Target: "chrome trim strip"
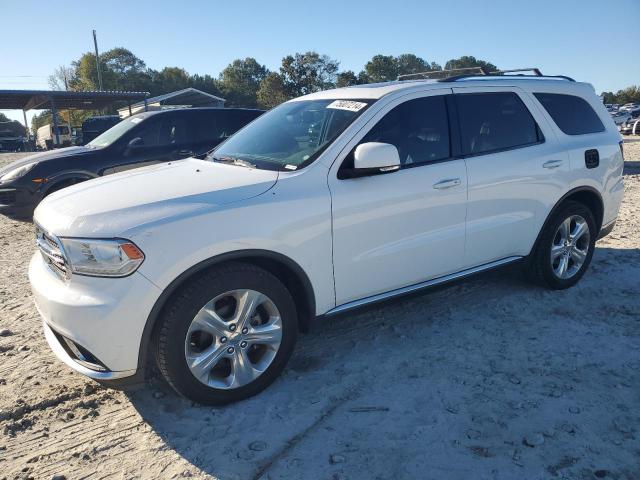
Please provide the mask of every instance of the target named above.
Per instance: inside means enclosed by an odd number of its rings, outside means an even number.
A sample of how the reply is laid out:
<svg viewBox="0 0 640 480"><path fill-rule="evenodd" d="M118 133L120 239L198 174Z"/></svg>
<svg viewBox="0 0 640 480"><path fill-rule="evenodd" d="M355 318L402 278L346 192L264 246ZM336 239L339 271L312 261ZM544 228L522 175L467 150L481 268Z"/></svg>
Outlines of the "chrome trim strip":
<svg viewBox="0 0 640 480"><path fill-rule="evenodd" d="M57 237L43 229L41 225L34 221L36 232L36 243L41 253L44 257L46 262L54 273L64 281L68 281L70 273L70 268L62 244Z"/></svg>
<svg viewBox="0 0 640 480"><path fill-rule="evenodd" d="M372 303L419 290L458 279L477 273L518 261L524 257L521 256L514 256L482 265L444 276L416 284L357 300L335 307L324 315L330 316Z"/></svg>
<svg viewBox="0 0 640 480"><path fill-rule="evenodd" d="M136 370L117 371L98 371L90 369L74 360L65 350L60 343L47 323L43 319L43 327L46 339L53 353L63 362L68 366L77 372L96 380L102 380L104 381L118 379L133 376L136 372Z"/></svg>

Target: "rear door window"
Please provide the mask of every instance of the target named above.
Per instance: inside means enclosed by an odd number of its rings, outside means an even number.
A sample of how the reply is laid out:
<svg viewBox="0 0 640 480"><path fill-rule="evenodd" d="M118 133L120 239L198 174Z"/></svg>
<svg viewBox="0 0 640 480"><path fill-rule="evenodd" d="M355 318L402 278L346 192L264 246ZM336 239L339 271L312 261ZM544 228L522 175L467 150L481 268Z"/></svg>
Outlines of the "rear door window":
<svg viewBox="0 0 640 480"><path fill-rule="evenodd" d="M186 137L186 121L178 116L168 115L160 115L145 121L139 130L135 132L134 137L141 137L143 146L150 147L154 147L174 145L176 146L185 143Z"/></svg>
<svg viewBox="0 0 640 480"><path fill-rule="evenodd" d="M552 118L558 127L567 135L578 135L602 132L605 128L599 117L587 101L580 97L571 95L547 93L534 93L535 96Z"/></svg>
<svg viewBox="0 0 640 480"><path fill-rule="evenodd" d="M518 95L512 92L499 92L495 93L486 93L456 94L456 101L458 110L463 155L478 155L532 145L543 141L542 134L531 114Z"/></svg>

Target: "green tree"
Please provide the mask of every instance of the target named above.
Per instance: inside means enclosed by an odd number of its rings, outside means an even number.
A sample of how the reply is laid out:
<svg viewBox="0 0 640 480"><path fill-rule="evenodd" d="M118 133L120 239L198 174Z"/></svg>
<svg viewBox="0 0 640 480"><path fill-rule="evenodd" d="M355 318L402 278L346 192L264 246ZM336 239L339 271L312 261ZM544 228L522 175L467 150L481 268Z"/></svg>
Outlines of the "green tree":
<svg viewBox="0 0 640 480"><path fill-rule="evenodd" d="M447 70L464 68L477 67L482 67L486 68L490 71L494 71L499 69L495 65L489 62L483 60L477 59L472 56L463 56L457 59L451 59L446 62L444 69Z"/></svg>
<svg viewBox="0 0 640 480"><path fill-rule="evenodd" d="M632 85L624 89L618 90L615 94L612 92L604 92L601 94L603 98L603 103L611 103L618 104L622 105L628 103L640 103L640 86L636 85Z"/></svg>
<svg viewBox="0 0 640 480"><path fill-rule="evenodd" d="M166 67L159 71L151 71L151 85L149 90L152 96L160 95L189 87L190 75L183 69L179 67Z"/></svg>
<svg viewBox="0 0 640 480"><path fill-rule="evenodd" d="M640 103L640 86L633 85L622 90L619 90L616 94L617 103L623 104L628 103Z"/></svg>
<svg viewBox="0 0 640 480"><path fill-rule="evenodd" d="M282 76L275 72L271 72L261 81L257 94L257 103L260 108L270 109L286 101L290 98L287 94Z"/></svg>
<svg viewBox="0 0 640 480"><path fill-rule="evenodd" d="M31 124L31 129L34 134L36 134L38 128L44 125L52 123L52 116L50 110L43 110L37 114L32 117Z"/></svg>
<svg viewBox="0 0 640 480"><path fill-rule="evenodd" d="M601 96L602 94L603 103L607 104L612 103L617 103L616 95L612 92L602 92Z"/></svg>
<svg viewBox="0 0 640 480"><path fill-rule="evenodd" d="M130 91L147 91L149 88L151 77L144 61L139 58L130 51L124 48L114 48L100 55L101 65L104 65L106 69L106 77L110 84L115 90ZM105 73L103 73L103 81L105 78Z"/></svg>
<svg viewBox="0 0 640 480"><path fill-rule="evenodd" d="M403 75L425 72L436 70L441 70L441 66L434 62L430 63L425 59L409 53L405 53L395 57L391 55L375 55L370 61L365 64L364 69L359 75L359 83L382 82L396 80L398 76Z"/></svg>
<svg viewBox="0 0 640 480"><path fill-rule="evenodd" d="M151 82L150 72L143 61L136 56L130 51L124 48L115 48L100 54L100 60L101 72L104 90L117 90L144 91L148 90ZM86 91L99 89L99 84L96 65L96 59L93 53L88 52L72 63L73 75L69 82L70 90Z"/></svg>
<svg viewBox="0 0 640 480"><path fill-rule="evenodd" d="M209 75L202 75L194 74L189 77L189 86L210 94L218 96L223 96L220 87L219 83L216 79Z"/></svg>
<svg viewBox="0 0 640 480"><path fill-rule="evenodd" d="M261 81L266 77L269 72L265 66L259 64L254 58L248 57L244 59L236 59L231 63L221 72L219 80L220 88L228 106L243 107L257 107L257 94Z"/></svg>
<svg viewBox="0 0 640 480"><path fill-rule="evenodd" d="M442 69L439 65L434 62L430 63L424 59L413 54L402 54L396 57L397 73L399 75L404 75L424 72Z"/></svg>
<svg viewBox="0 0 640 480"><path fill-rule="evenodd" d="M285 90L290 97L294 97L334 87L336 80L336 76L339 66L339 62L330 58L326 55L321 55L313 51L309 51L305 53L297 53L294 55L289 55L283 58L280 73L284 83Z"/></svg>
<svg viewBox="0 0 640 480"><path fill-rule="evenodd" d="M396 58L390 55L375 55L372 59L365 64L363 72L361 72L361 77L366 80L367 83L374 83L395 80L398 75L398 66Z"/></svg>
<svg viewBox="0 0 640 480"><path fill-rule="evenodd" d="M359 79L353 71L347 70L348 71L341 72L337 74L336 83L336 87L345 87L359 84Z"/></svg>

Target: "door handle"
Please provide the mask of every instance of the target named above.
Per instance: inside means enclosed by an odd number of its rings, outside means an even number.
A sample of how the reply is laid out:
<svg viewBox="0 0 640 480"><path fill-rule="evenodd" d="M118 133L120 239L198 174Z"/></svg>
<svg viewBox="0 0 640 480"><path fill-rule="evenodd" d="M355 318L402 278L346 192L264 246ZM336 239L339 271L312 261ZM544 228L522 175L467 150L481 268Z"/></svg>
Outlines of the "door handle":
<svg viewBox="0 0 640 480"><path fill-rule="evenodd" d="M445 179L438 182L433 185L434 190L435 189L444 189L451 188L457 186L461 184L461 179L459 178L454 178L452 179Z"/></svg>
<svg viewBox="0 0 640 480"><path fill-rule="evenodd" d="M193 156L193 151L189 150L179 150L177 153L178 156L185 156L183 157Z"/></svg>
<svg viewBox="0 0 640 480"><path fill-rule="evenodd" d="M542 164L543 168L552 169L554 169L559 167L563 164L563 160L549 160Z"/></svg>

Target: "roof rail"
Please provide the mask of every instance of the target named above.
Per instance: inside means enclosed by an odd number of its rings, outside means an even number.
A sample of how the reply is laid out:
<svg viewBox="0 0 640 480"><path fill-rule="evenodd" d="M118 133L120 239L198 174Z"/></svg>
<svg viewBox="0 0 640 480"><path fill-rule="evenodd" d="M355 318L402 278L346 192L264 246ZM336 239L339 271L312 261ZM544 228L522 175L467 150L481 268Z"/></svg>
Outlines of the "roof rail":
<svg viewBox="0 0 640 480"><path fill-rule="evenodd" d="M440 82L454 82L461 79L477 77L494 76L508 76L529 77L533 78L538 77L563 79L568 81L575 82L573 78L562 75L543 75L539 68L526 68L490 71L485 67L472 67L444 70L435 70L397 76L397 80L401 81L427 79L436 79ZM522 72L533 72L530 74L526 74Z"/></svg>
<svg viewBox="0 0 640 480"><path fill-rule="evenodd" d="M489 72L483 67L468 67L464 68L461 68L445 70L434 70L402 75L397 76L398 81L426 79L438 79L442 80L454 76L466 76L487 75Z"/></svg>
<svg viewBox="0 0 640 480"><path fill-rule="evenodd" d="M562 75L545 75L541 73L540 68L527 68L491 71L483 70L482 74L478 75L470 74L465 74L447 77L439 80L441 82L454 82L461 79L470 78L481 76L509 76L535 78L551 78L567 80L571 82L575 82L574 78ZM520 72L534 72L531 74L525 74Z"/></svg>

